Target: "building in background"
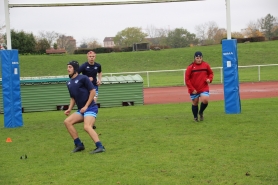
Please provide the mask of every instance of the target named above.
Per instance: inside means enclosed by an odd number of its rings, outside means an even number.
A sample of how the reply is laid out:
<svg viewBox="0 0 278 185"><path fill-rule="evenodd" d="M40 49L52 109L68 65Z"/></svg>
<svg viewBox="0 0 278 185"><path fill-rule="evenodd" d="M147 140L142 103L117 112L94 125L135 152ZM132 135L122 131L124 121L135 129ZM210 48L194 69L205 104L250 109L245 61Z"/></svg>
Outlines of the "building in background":
<svg viewBox="0 0 278 185"><path fill-rule="evenodd" d="M66 53L73 53L76 48L77 48L76 45L76 41L72 36L68 36L62 35L57 39L57 45L58 49L64 49L68 52Z"/></svg>
<svg viewBox="0 0 278 185"><path fill-rule="evenodd" d="M114 47L115 45L114 41L114 37L105 37L103 41L104 45L104 47Z"/></svg>

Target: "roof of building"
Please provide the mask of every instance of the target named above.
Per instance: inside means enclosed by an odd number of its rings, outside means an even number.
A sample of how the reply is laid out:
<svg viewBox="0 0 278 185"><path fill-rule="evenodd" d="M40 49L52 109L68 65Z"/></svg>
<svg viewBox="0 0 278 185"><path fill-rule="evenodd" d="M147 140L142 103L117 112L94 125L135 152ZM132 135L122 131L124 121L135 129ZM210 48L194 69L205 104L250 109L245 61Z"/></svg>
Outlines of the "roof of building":
<svg viewBox="0 0 278 185"><path fill-rule="evenodd" d="M114 41L114 38L116 37L105 37L103 41L105 42L106 41Z"/></svg>
<svg viewBox="0 0 278 185"><path fill-rule="evenodd" d="M64 49L56 49L50 48L52 49L46 49L46 54L57 54L66 53L66 50Z"/></svg>

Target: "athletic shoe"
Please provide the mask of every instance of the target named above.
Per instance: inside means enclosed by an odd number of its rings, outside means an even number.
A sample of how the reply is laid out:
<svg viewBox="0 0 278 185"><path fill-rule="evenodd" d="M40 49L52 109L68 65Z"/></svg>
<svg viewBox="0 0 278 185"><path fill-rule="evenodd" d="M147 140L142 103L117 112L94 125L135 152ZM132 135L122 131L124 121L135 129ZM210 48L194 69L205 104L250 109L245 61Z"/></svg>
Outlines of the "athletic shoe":
<svg viewBox="0 0 278 185"><path fill-rule="evenodd" d="M198 118L194 118L194 121L197 122L198 122Z"/></svg>
<svg viewBox="0 0 278 185"><path fill-rule="evenodd" d="M72 153L79 152L83 150L85 150L85 147L82 142L82 145L77 145L79 146L76 145L74 149L73 151L72 149Z"/></svg>
<svg viewBox="0 0 278 185"><path fill-rule="evenodd" d="M201 113L203 114L199 113L200 119L200 121L203 121L204 120L203 113Z"/></svg>
<svg viewBox="0 0 278 185"><path fill-rule="evenodd" d="M101 153L101 152L105 152L105 150L104 146L102 147L96 148L96 149L90 152L90 154Z"/></svg>
<svg viewBox="0 0 278 185"><path fill-rule="evenodd" d="M96 129L96 126L94 125L91 127L94 129Z"/></svg>

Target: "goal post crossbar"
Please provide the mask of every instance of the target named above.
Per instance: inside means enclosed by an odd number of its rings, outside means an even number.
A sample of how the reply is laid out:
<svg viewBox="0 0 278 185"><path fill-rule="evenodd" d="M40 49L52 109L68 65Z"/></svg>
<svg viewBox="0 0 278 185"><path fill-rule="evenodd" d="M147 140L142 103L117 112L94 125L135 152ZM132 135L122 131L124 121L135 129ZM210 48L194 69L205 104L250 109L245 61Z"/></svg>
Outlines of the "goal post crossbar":
<svg viewBox="0 0 278 185"><path fill-rule="evenodd" d="M111 5L118 5L137 4L141 4L160 3L180 2L193 1L201 1L199 0L139 0L137 1L124 1L106 2L93 2L67 3L56 3L38 4L8 4L9 8L13 8L28 7L57 7L74 6L92 6Z"/></svg>

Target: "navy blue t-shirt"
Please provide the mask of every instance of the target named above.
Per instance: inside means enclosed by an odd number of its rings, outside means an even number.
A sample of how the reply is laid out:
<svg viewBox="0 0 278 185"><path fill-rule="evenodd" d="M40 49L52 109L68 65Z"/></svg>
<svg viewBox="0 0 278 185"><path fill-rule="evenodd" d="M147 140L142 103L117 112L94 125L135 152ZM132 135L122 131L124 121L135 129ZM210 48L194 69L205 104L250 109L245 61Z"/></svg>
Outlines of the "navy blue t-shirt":
<svg viewBox="0 0 278 185"><path fill-rule="evenodd" d="M67 82L67 86L69 91L70 97L74 99L76 104L78 108L79 109L83 108L86 104L89 97L90 91L95 88L87 76L83 75L77 75L75 78L71 79ZM88 106L94 106L95 104L95 102L93 100L92 103Z"/></svg>
<svg viewBox="0 0 278 185"><path fill-rule="evenodd" d="M95 85L97 85L97 73L101 73L102 72L101 67L102 66L98 63L94 62L94 65L91 65L87 62L83 63L79 68L78 72L79 74L82 73L82 74L87 76L89 77L93 77L93 79L92 83Z"/></svg>

